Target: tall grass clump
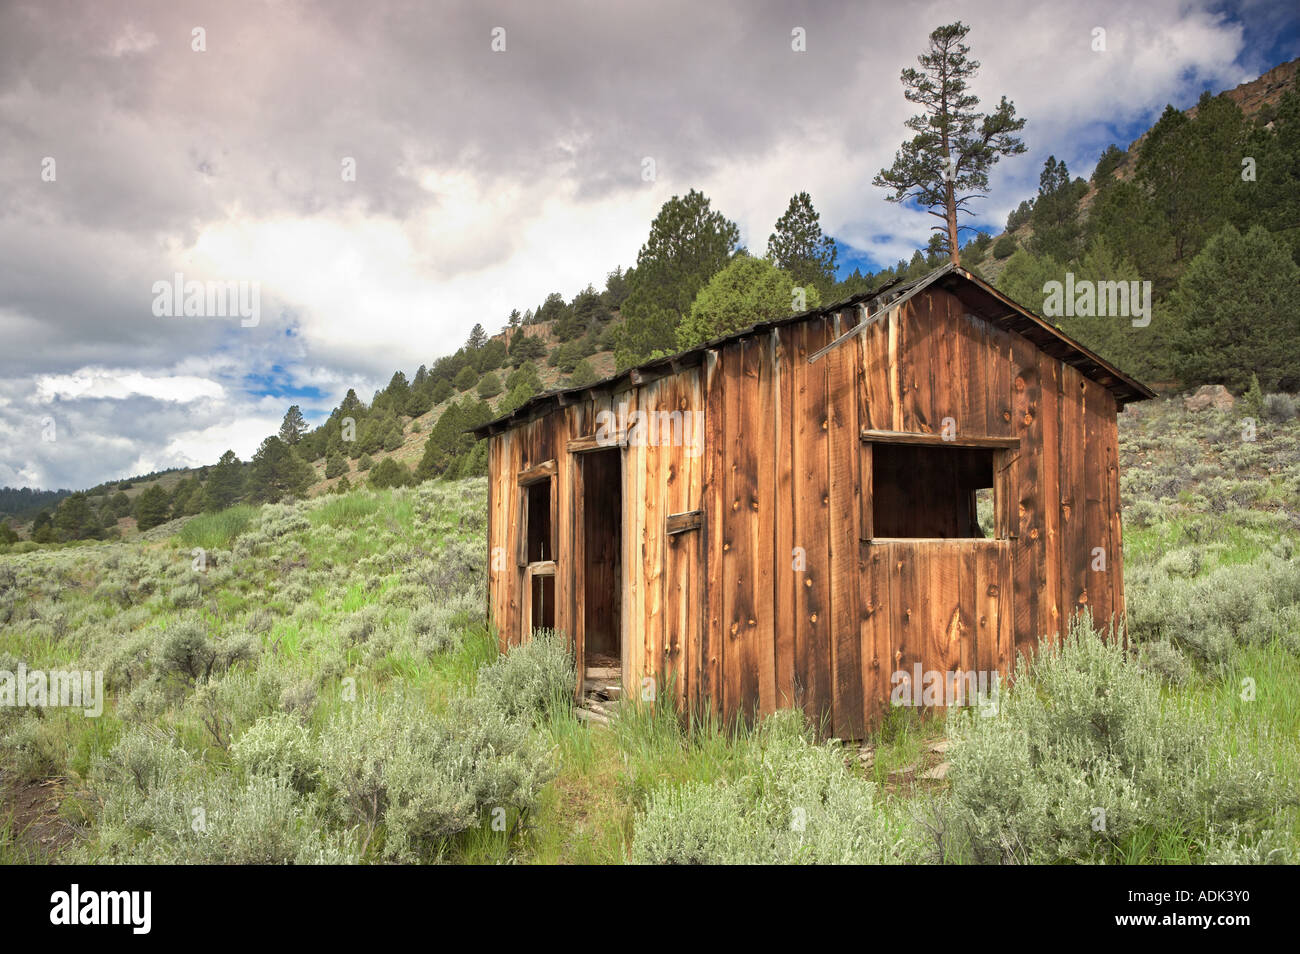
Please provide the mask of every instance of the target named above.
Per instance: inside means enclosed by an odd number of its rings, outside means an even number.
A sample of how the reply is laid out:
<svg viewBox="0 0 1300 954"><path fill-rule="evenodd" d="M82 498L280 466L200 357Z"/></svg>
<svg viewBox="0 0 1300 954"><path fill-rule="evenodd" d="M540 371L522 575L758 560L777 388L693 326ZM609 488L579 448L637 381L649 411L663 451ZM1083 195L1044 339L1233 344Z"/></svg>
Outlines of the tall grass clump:
<svg viewBox="0 0 1300 954"><path fill-rule="evenodd" d="M198 547L208 550L228 549L233 541L248 528L259 508L251 505L239 505L221 511L195 516L184 524L177 535L177 539L187 548Z"/></svg>
<svg viewBox="0 0 1300 954"><path fill-rule="evenodd" d="M944 809L944 846L948 859L993 863L1204 861L1207 853L1249 852L1270 840L1269 821L1288 798L1281 783L1245 741L1226 739L1224 728L1205 714L1161 696L1161 681L1128 657L1117 641L1104 641L1084 617L1058 645L1044 640L1031 664L1022 664L1014 686L1000 694L995 716L968 710L949 718L951 788Z"/></svg>
<svg viewBox="0 0 1300 954"><path fill-rule="evenodd" d="M380 509L381 501L377 493L353 492L344 495L332 497L310 511L310 520L317 526L341 527L354 529L364 524L366 520Z"/></svg>

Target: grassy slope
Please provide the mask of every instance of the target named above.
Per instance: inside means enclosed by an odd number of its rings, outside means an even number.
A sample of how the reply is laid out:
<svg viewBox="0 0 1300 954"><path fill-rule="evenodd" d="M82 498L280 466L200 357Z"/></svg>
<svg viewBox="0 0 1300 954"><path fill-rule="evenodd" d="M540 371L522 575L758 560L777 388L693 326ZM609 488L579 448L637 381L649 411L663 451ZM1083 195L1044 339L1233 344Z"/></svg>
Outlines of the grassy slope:
<svg viewBox="0 0 1300 954"><path fill-rule="evenodd" d="M37 713L0 710L0 758L10 811L0 808L0 860L41 860L51 853L96 849L91 771L130 726L146 725L177 740L215 776L237 772L226 749L258 716L279 708L297 712L315 732L340 711L343 681L352 677L361 693L410 688L434 711L474 684L480 666L495 655L495 641L483 628L483 480L376 493L363 490L286 506L246 508L191 519L172 537L0 556L0 667L105 669L111 699L104 717L90 720L62 709ZM1243 442L1232 415L1188 415L1170 402L1143 406L1121 419L1130 605L1156 584L1189 586L1233 566L1252 569L1300 546L1300 423L1264 424L1254 444ZM554 752L559 775L544 788L530 826L512 838L481 826L450 845L451 857L464 861L617 862L626 859L637 815L651 792L664 786L738 778L753 767L747 733L706 724L687 733L663 712L631 711L611 729L593 728L561 713L536 729ZM1280 631L1272 639L1248 645L1165 690L1169 703L1209 712L1226 731L1239 727L1284 777L1294 777L1300 764L1300 661ZM194 688L164 671L158 648L176 627L198 620L217 640L253 634L260 652L221 680L231 699L215 732ZM882 811L931 798L945 785L918 779L915 767L936 761L927 746L944 732L941 720L898 710L874 738L874 761L863 771L885 794ZM1188 860L1190 848L1176 837L1164 837L1137 851L1136 860ZM42 782L51 793L41 810L16 808ZM198 545L210 551L205 573L194 571L191 552ZM1293 812L1278 821L1295 846L1300 840ZM1176 601L1158 610L1176 622L1187 608ZM1254 700L1242 699L1242 679L1254 680ZM33 836L60 827L63 837Z"/></svg>

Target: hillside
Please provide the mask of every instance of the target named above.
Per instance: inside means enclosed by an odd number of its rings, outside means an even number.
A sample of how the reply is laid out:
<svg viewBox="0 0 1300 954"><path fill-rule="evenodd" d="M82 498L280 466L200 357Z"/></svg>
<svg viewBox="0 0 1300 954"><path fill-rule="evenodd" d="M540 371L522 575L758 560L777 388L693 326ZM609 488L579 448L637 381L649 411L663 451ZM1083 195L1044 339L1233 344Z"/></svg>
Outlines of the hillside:
<svg viewBox="0 0 1300 954"><path fill-rule="evenodd" d="M1297 90L1297 78L1300 74L1300 58L1276 66L1257 78L1220 94L1238 106L1246 119L1252 121L1262 118L1267 122L1287 92ZM1138 157L1150 134L1148 129L1129 144L1106 175L1110 181L1130 182L1136 173ZM1028 247L1033 237L1032 225L1027 218L1000 232L992 235L993 242L1005 235L1011 236L1019 247ZM1009 256L997 257L990 255L980 259L978 266L981 275L996 284L1006 266ZM1077 206L1081 218L1085 220L1103 185L1094 178L1087 181ZM1198 116L1198 103L1182 111L1189 119Z"/></svg>

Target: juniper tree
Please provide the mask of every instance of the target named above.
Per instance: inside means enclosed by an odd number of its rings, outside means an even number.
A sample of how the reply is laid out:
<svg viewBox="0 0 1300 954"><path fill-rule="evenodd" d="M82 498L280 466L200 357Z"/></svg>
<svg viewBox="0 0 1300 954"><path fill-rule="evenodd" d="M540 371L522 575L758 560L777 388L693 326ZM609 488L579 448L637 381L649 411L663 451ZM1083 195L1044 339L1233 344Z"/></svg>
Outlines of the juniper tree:
<svg viewBox="0 0 1300 954"><path fill-rule="evenodd" d="M917 58L922 69L908 68L900 73L906 100L921 105L924 110L905 124L917 134L900 148L890 169L884 169L872 180L876 186L895 190L889 201L900 203L912 201L944 223L933 228L945 235L947 250L953 263L959 262L958 213L969 214L968 202L985 194L990 169L1001 157L1024 153L1025 145L1015 134L1024 127L1025 119L1016 117L1014 106L1004 95L997 109L987 115L976 110L980 100L967 89L981 64L968 58L969 48L963 41L970 28L959 21L936 29L930 35L927 51Z"/></svg>

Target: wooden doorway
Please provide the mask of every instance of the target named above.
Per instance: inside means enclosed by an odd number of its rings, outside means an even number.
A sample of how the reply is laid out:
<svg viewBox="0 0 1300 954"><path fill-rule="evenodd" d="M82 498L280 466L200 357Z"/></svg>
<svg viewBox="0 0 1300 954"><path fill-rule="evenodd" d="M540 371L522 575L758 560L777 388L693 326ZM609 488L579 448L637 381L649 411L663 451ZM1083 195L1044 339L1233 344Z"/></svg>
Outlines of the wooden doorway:
<svg viewBox="0 0 1300 954"><path fill-rule="evenodd" d="M598 691L609 697L616 696L621 682L624 642L622 629L623 573L622 561L623 541L622 451L616 447L582 453L575 457L575 577L574 591L578 602L574 616L578 624L577 647L580 691Z"/></svg>

